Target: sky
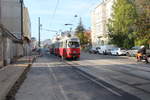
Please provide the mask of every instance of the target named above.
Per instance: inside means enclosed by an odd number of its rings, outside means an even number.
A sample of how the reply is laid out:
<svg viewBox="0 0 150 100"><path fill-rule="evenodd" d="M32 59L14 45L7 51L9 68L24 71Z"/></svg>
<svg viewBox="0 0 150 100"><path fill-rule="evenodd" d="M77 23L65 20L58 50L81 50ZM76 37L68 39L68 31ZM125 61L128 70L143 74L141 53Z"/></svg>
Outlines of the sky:
<svg viewBox="0 0 150 100"><path fill-rule="evenodd" d="M36 37L37 40L38 38L38 17L40 17L42 26L41 33L41 40L50 39L56 35L56 32L47 31L47 30L64 31L71 29L69 28L76 29L74 28L78 25L80 17L82 18L82 21L85 28L87 29L91 27L91 20L90 15L93 8L100 3L101 3L102 0L24 0L25 6L28 8L31 22L31 29L32 37ZM73 24L71 25L65 26L65 24ZM74 17L76 15L79 17Z"/></svg>

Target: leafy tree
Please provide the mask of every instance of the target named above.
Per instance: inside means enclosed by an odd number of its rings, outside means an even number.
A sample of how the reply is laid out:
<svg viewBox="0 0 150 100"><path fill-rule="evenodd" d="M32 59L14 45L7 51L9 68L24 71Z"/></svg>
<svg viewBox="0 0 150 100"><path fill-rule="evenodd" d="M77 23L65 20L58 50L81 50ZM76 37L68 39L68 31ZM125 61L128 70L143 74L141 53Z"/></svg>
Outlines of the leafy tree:
<svg viewBox="0 0 150 100"><path fill-rule="evenodd" d="M136 37L135 41L136 45L147 45L150 40L150 1L148 0L137 0L133 3L135 3L137 9L138 17L136 24L136 28L137 34L136 32Z"/></svg>
<svg viewBox="0 0 150 100"><path fill-rule="evenodd" d="M136 21L137 17L137 15L135 7L129 0L116 0L116 1L113 6L113 12L111 20L110 18L107 25L108 27L109 35L110 39L110 43L115 44L120 47L129 48L133 46L134 44L134 40L135 36L134 35L135 25L134 25Z"/></svg>
<svg viewBox="0 0 150 100"><path fill-rule="evenodd" d="M88 42L88 38L89 37L85 36L84 31L85 33L85 29L82 23L81 17L80 20L79 24L76 29L76 36L80 39L80 43L82 47L83 46L87 44Z"/></svg>

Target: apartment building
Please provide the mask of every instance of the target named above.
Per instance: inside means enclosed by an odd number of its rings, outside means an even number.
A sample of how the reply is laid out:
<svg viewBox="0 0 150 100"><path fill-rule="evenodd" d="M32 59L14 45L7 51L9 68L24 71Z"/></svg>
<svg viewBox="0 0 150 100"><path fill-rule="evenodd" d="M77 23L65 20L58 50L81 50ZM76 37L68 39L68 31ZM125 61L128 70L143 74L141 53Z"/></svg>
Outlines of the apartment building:
<svg viewBox="0 0 150 100"><path fill-rule="evenodd" d="M91 21L92 25L91 27L92 33L91 32L92 39L92 46L94 46L108 44L108 40L109 42L107 27L108 19L111 18L111 15L113 11L112 8L113 5L115 0L103 0L103 2L102 2L94 8L92 12L91 13L91 17L92 23Z"/></svg>

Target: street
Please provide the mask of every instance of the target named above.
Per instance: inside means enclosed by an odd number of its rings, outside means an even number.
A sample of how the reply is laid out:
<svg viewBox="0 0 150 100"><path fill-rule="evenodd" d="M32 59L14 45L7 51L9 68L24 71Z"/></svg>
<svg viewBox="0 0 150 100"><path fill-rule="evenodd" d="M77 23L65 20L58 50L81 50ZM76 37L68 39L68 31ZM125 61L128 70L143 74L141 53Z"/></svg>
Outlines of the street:
<svg viewBox="0 0 150 100"><path fill-rule="evenodd" d="M91 55L87 55L85 56L83 52L83 54L80 60L76 61L61 61L61 59L55 56L51 55L44 55L41 57L39 57L35 63L34 62L27 76L27 78L24 82L16 95L16 100L140 100L140 99L124 91L104 82L105 81L98 81L91 76L77 69L73 66L78 66L79 68L79 64L91 65L92 60L94 64L98 64L94 66L99 66L97 65L101 62L95 62L98 60L102 60L98 57L100 56L94 57L98 59L96 61L93 57L94 60L90 59ZM106 56L106 60L109 60L113 58L107 59L107 57ZM88 56L89 61L88 62L87 57ZM118 70L121 68L119 66ZM105 72L104 74L106 76L107 76ZM114 65L111 66L114 67ZM87 61L86 63L84 62ZM109 72L108 75L109 77Z"/></svg>
<svg viewBox="0 0 150 100"><path fill-rule="evenodd" d="M150 100L150 26L150 0L61 0L43 0L45 1L39 0L37 3L37 0L0 0L0 100Z"/></svg>
<svg viewBox="0 0 150 100"><path fill-rule="evenodd" d="M141 62L136 62L135 58L131 57L121 56L115 56L101 55L91 54L85 53L83 52L80 60L76 61L68 62L70 64L75 66L81 70L99 79L104 81L109 84L110 84L118 88L127 92L140 98L143 100L149 100L150 96L150 73L149 75L150 69L150 64L146 64Z"/></svg>

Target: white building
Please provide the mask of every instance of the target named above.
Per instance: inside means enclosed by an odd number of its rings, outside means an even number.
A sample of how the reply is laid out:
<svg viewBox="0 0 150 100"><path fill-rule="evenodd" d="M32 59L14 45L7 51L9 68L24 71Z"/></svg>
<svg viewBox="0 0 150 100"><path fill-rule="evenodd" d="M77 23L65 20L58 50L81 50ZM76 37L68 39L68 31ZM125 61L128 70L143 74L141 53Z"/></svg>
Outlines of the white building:
<svg viewBox="0 0 150 100"><path fill-rule="evenodd" d="M92 24L91 28L92 32L91 34L92 38L92 44L93 46L100 45L108 44L108 40L109 42L107 27L108 19L111 18L111 15L113 11L112 8L113 5L115 0L105 0L101 3L95 8L94 9L91 14Z"/></svg>

